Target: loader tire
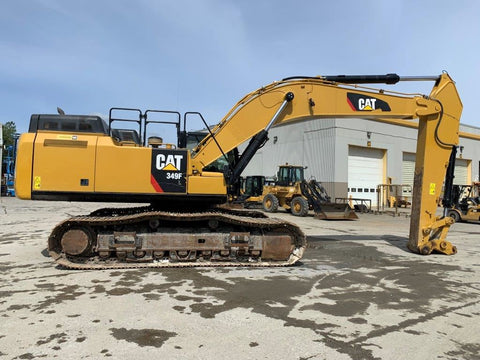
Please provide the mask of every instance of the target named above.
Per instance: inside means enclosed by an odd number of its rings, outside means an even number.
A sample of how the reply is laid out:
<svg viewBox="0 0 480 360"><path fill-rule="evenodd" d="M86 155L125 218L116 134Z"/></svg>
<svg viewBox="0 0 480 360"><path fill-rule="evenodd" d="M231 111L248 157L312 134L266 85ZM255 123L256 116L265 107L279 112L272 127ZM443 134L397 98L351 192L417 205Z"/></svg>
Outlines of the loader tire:
<svg viewBox="0 0 480 360"><path fill-rule="evenodd" d="M279 205L279 201L277 197L273 194L267 194L264 198L262 203L263 207L263 208L266 212L270 212L273 213L277 212Z"/></svg>
<svg viewBox="0 0 480 360"><path fill-rule="evenodd" d="M461 220L461 218L457 211L453 210L449 210L451 211L448 211L448 216L452 218L454 221L455 222L460 222Z"/></svg>
<svg viewBox="0 0 480 360"><path fill-rule="evenodd" d="M309 208L308 202L303 197L299 196L298 196L293 199L292 200L290 206L292 215L297 216L303 217L307 215Z"/></svg>

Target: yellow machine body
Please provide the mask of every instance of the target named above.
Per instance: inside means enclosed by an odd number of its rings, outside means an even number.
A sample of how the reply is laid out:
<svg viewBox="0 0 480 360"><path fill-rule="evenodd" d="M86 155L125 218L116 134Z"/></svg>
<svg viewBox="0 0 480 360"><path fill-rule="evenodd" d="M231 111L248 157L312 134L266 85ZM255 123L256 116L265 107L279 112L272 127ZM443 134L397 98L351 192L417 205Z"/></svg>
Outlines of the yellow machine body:
<svg viewBox="0 0 480 360"><path fill-rule="evenodd" d="M20 141L16 187L18 196L23 199L68 200L134 202L155 202L157 197L161 197L162 201L167 198L181 201L179 195L197 200L203 200L215 203L222 203L225 199L225 182L222 174L205 172L192 178L186 170L190 168L190 152L186 150L156 149L149 147L137 146L130 144L126 145L116 141L112 137L101 134L75 133L40 131L36 134L28 133L22 134ZM163 175L164 183L155 178L155 172ZM202 198L208 195L208 199Z"/></svg>

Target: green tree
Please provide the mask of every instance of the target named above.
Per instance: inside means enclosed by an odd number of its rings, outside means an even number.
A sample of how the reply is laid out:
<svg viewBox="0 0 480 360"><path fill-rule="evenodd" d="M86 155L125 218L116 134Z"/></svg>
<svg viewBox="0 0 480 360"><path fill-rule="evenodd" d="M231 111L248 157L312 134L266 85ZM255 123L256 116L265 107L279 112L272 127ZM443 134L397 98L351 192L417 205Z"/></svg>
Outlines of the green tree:
<svg viewBox="0 0 480 360"><path fill-rule="evenodd" d="M3 137L3 145L5 146L14 145L14 139L16 131L16 126L14 122L13 121L9 121L2 125Z"/></svg>
<svg viewBox="0 0 480 360"><path fill-rule="evenodd" d="M13 121L9 121L2 125L3 141L4 150L7 146L14 145L16 130L16 126L14 122ZM3 165L3 160L7 153L6 151L3 151L2 154L0 161L0 165L4 166Z"/></svg>

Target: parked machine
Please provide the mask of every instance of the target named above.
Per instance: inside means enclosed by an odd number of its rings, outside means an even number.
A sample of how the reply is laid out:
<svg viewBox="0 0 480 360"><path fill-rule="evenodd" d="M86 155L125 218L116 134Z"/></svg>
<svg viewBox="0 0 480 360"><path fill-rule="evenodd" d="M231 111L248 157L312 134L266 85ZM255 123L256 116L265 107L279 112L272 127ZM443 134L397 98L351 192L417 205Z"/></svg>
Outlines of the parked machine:
<svg viewBox="0 0 480 360"><path fill-rule="evenodd" d="M288 222L262 217L260 212L242 212L219 208L218 204L225 203L228 195L238 194L240 175L256 152L268 139L268 132L272 125L314 118L392 118L398 121L418 119L419 125L410 235L408 248L424 255L434 252L454 255L456 248L445 239L453 219L449 217L438 218L434 216L450 153L458 142L458 131L462 106L454 83L447 73L432 77L401 77L397 75L292 77L278 81L254 91L242 98L215 127L205 126L209 133L191 151L185 148L188 137L186 122L190 115L202 116L198 113L187 113L182 117L178 112L133 110L138 116L138 133L113 133L112 125L118 118L111 112L108 126L97 116L73 115L31 115L29 132L22 135L19 142L16 169L16 195L22 199L68 201L148 202L150 206L118 209L112 208L100 209L89 215L73 217L64 221L54 228L48 240L48 252L58 264L71 268L84 269L181 266L272 266L293 264L302 257L306 244L305 236L300 228ZM173 146L148 145L147 125L153 122L152 117L175 114L178 142ZM434 85L429 96L402 94L360 86L364 82L394 84L402 80L433 81ZM236 147L248 141L248 145L240 155Z"/></svg>
<svg viewBox="0 0 480 360"><path fill-rule="evenodd" d="M270 184L274 183L274 179L267 180L266 176L260 175L251 175L241 179L240 194L232 199L231 198L230 204L239 204L247 208L261 208L261 203L260 199L262 195L264 186Z"/></svg>
<svg viewBox="0 0 480 360"><path fill-rule="evenodd" d="M314 210L314 217L321 219L359 219L353 210L348 204L336 204L332 202L325 189L320 183L315 180L306 181L304 177L304 171L305 167L286 164L280 166L275 181L271 184L266 185L263 177L257 176L251 177L252 187L246 192L252 195L244 199L244 203L246 207L250 207L255 204L261 204L265 211L273 213L277 212L278 208L282 207L295 216L306 216L309 210ZM262 189L258 187L262 183ZM246 184L250 184L249 179Z"/></svg>
<svg viewBox="0 0 480 360"><path fill-rule="evenodd" d="M469 185L453 185L453 206L448 210L448 214L455 222L466 221L480 221L480 182L475 182Z"/></svg>
<svg viewBox="0 0 480 360"><path fill-rule="evenodd" d="M403 184L378 184L377 187L377 207L378 209L382 208L386 205L391 208L402 207L406 208L411 205L409 197L412 192L412 186Z"/></svg>

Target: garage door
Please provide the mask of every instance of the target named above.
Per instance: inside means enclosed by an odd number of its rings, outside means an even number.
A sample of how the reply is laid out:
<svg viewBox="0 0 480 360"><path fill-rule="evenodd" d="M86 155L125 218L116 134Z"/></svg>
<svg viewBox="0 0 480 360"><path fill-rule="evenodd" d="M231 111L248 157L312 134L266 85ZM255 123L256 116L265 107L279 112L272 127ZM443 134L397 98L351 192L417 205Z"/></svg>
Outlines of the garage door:
<svg viewBox="0 0 480 360"><path fill-rule="evenodd" d="M403 152L402 171L402 184L407 184L413 186L413 182L415 167L415 153L407 153ZM469 184L470 182L468 178L468 160L462 159L456 159L455 164L455 173L454 184ZM405 197L409 194L404 193Z"/></svg>
<svg viewBox="0 0 480 360"><path fill-rule="evenodd" d="M405 186L402 190L402 195L409 198L409 201L411 201L414 177L415 167L415 163L416 153L408 153L404 152L402 162L402 177L401 184L408 185L412 186L409 188Z"/></svg>
<svg viewBox="0 0 480 360"><path fill-rule="evenodd" d="M377 206L377 185L384 183L384 173L383 166L384 150L351 146L349 147L348 164L348 197L367 199L371 200L371 206Z"/></svg>
<svg viewBox="0 0 480 360"><path fill-rule="evenodd" d="M470 184L471 182L468 178L468 161L463 159L456 159L455 164L455 173L454 184L462 185L465 184Z"/></svg>

